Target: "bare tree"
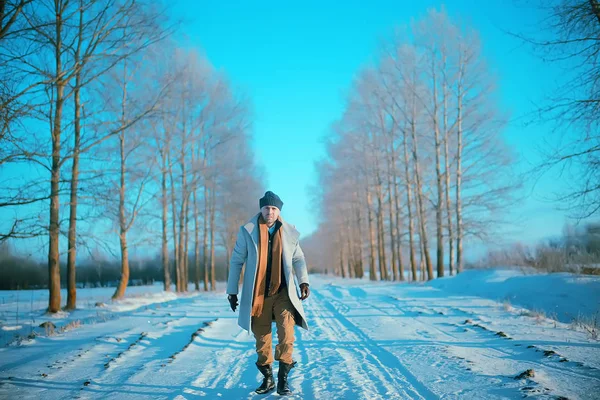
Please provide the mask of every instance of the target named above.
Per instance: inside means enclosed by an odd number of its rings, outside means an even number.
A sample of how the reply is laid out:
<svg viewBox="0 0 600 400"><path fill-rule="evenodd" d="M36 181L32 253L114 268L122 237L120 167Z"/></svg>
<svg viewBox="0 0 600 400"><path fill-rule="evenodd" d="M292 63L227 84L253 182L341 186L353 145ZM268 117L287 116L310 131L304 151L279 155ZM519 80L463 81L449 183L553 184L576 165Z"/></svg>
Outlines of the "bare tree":
<svg viewBox="0 0 600 400"><path fill-rule="evenodd" d="M73 12L68 7L68 1L58 1L54 2L53 10L55 14L54 31L50 41L53 45L55 67L53 74L54 85L53 85L52 107L54 111L51 122L52 128L51 134L52 154L50 201L49 238L48 266L49 270L49 302L48 311L54 313L60 311L60 277L59 254L59 237L60 231L59 222L59 190L60 178L61 144L63 110L65 99L65 88L69 82L63 71L63 59L64 21L68 19L68 13ZM41 29L40 33L46 34Z"/></svg>
<svg viewBox="0 0 600 400"><path fill-rule="evenodd" d="M27 109L35 109L35 117L49 119L51 127L51 149L46 150L45 146L35 146L29 149L21 146L22 159L44 166L44 159L51 158L49 195L34 196L29 202L50 198L50 216L48 224L49 242L48 259L50 278L50 289L49 312L57 312L60 306L60 277L59 270L60 196L66 185L61 185L61 170L68 161L73 160L72 177L70 181L69 205L70 209L68 236L68 282L69 286L67 308L76 308L75 278L77 202L79 189L80 155L118 133L114 131L107 133L102 129L104 137L88 137L85 141L82 135L82 92L115 66L122 58L139 50L158 37L160 30L143 29L150 25L155 26L159 22L156 18L144 24L145 10L140 1L99 0L88 2L65 0L51 1L19 2L18 8L25 19L19 23L13 46L26 49L23 53L8 60L6 65L11 65L17 76L26 78L9 100L12 105L21 100ZM64 111L72 102L75 111L70 125L68 115ZM26 204L21 194L12 198L15 205ZM73 127L73 147L66 145L71 126ZM44 88L48 102L41 102L38 88ZM125 28L130 27L129 35L124 35ZM46 60L52 60L52 66L46 64Z"/></svg>
<svg viewBox="0 0 600 400"><path fill-rule="evenodd" d="M195 236L195 250L202 239L207 245L203 255L211 259L203 264L215 290L219 264L219 240L230 228L217 223L225 214L225 196L237 199L230 207L239 207L237 222L247 217L247 209L236 201L248 192L255 198L262 189L252 158L239 156L248 149L250 117L244 97L233 94L227 82L210 68L192 70L189 57L177 66L177 56L162 61L152 44L163 39L171 30L162 26L162 10L141 0L97 0L86 2L75 0L49 0L38 13L29 1L0 2L0 41L11 40L11 52L19 44L33 43L24 54L13 52L0 59L0 73L5 77L13 70L28 78L20 86L0 91L4 114L10 103L12 111L24 104L38 118L50 123L52 141L28 139L24 113L11 120L24 124L17 141L10 141L15 150L4 158L5 139L18 136L4 135L10 124L3 125L0 164L16 161L34 163L52 173L50 194L44 194L38 182L9 188L11 194L1 194L0 206L13 207L51 199L50 223L45 227L40 224L38 233L50 232L49 269L52 273L49 310L56 311L60 308L60 277L58 273L58 240L60 231L60 198L69 195L69 230L64 232L68 239L68 308L76 307L75 270L78 248L85 244L79 231L93 224L106 226L109 220L118 234L121 253L121 279L113 298L122 298L129 281L130 255L137 244L150 239L152 228L144 229L137 221L155 217L160 220L161 253L166 291L170 285L169 241L173 240L178 290L187 290L190 240ZM22 229L24 219L2 228L0 239L31 235ZM221 174L228 159L243 159L246 163ZM165 88L178 78L187 92ZM158 200L162 211L154 213L145 206ZM203 214L194 204L203 200L207 209ZM249 191L243 183L255 182L256 192ZM200 220L204 220L207 229L203 239ZM85 201L92 198L95 203L94 211ZM198 81L209 82L198 91ZM44 64L47 58L53 61L52 68ZM64 177L66 167L71 175L67 181ZM115 250L116 246L105 244L108 251ZM196 264L201 259L196 249ZM15 32L27 33L20 38ZM227 146L234 137L235 145ZM172 222L172 235L167 230Z"/></svg>
<svg viewBox="0 0 600 400"><path fill-rule="evenodd" d="M215 205L216 193L216 187L211 190L210 204L209 206L210 224L210 261L211 291L216 291L216 282L215 259L215 225L216 209Z"/></svg>
<svg viewBox="0 0 600 400"><path fill-rule="evenodd" d="M414 43L405 43L406 35L396 37L385 46L376 67L360 71L354 83L342 119L334 125L333 136L327 146L328 161L317 164L323 189L321 200L327 229L315 235L321 238L333 229L335 234L327 243L336 259L332 260L338 272L347 275L344 265L354 263L355 255L351 231L365 227L369 233L358 240L357 248L369 245L371 279L376 279L375 250L378 254L380 279L388 279L386 257L391 254L391 274L394 279L403 279L401 238L408 235L409 255L413 280L417 279L421 267L421 278L434 279L434 274L430 252L430 229L427 222L435 213L436 225L437 276L444 276L444 247L448 246L452 273L454 268L454 239L456 241L458 271L462 269L464 237L486 239L492 230L504 223L503 216L513 203L513 191L518 185L510 172L510 152L501 139L504 118L494 101L493 79L482 58L477 33L453 24L445 13L433 10L413 29ZM341 206L341 200L352 191L360 193L349 206ZM406 201L401 208L397 186L402 181ZM356 216L361 207L367 209L365 222ZM417 265L417 246L421 256ZM449 201L454 193L457 200ZM335 210L328 203L337 204Z"/></svg>
<svg viewBox="0 0 600 400"><path fill-rule="evenodd" d="M165 291L171 291L170 259L168 248L168 212L169 206L167 185L169 169L170 168L167 164L168 156L170 152L170 141L168 135L161 136L155 127L154 132L156 140L156 146L160 155L161 167L160 175L161 183L161 193L160 197L161 201L161 259L162 263L164 280L163 282Z"/></svg>
<svg viewBox="0 0 600 400"><path fill-rule="evenodd" d="M600 181L598 171L600 163L600 126L598 116L600 112L600 72L598 68L600 61L600 3L596 0L559 0L544 2L531 0L527 1L542 15L542 20L535 24L535 31L511 33L530 45L538 56L562 69L561 74L557 79L557 84L548 86L548 98L542 102L532 119L544 123L550 121L560 139L556 145L544 150L544 162L536 167L534 172L536 177L551 170L557 171L572 185L566 192L557 194L557 204L570 211L572 218L583 219L596 215L600 209Z"/></svg>
<svg viewBox="0 0 600 400"><path fill-rule="evenodd" d="M408 231L409 239L409 248L411 268L412 278L413 282L418 280L416 261L414 238L414 225L413 210L412 189L414 184L411 178L412 175L409 170L410 162L408 148L409 148L408 144L409 138L405 127L404 131L403 146L405 173L405 187L407 199L408 221L409 233Z"/></svg>
<svg viewBox="0 0 600 400"><path fill-rule="evenodd" d="M77 211L77 196L79 180L79 163L81 144L81 110L82 112L81 97L82 69L78 68L75 73L75 86L73 91L74 107L74 142L73 155L72 174L70 192L70 206L68 236L67 275L68 295L66 309L71 310L76 309L76 277L75 273L76 251L76 233ZM79 9L79 18L77 42L76 48L74 54L74 64L78 66L81 62L81 53L83 38L83 32L84 26L83 19L84 13L83 2L80 0Z"/></svg>
<svg viewBox="0 0 600 400"><path fill-rule="evenodd" d="M111 213L117 217L118 225L119 247L121 251L121 278L113 296L115 300L124 297L129 279L129 250L130 244L127 237L140 215L155 198L155 193L148 190L149 183L155 180L156 152L152 145L156 140L156 125L145 123L155 113L170 87L171 80L162 81L153 76L154 72L147 62L153 58L153 48L149 50L126 58L119 64L121 72L113 74L113 84L120 93L119 103L111 106L112 113L118 116L116 128L118 143L119 162L117 167L118 175L113 187L118 191L118 207ZM162 158L160 176L164 180L165 158L168 169L171 169L168 151ZM147 81L161 82L157 85L143 85ZM106 102L110 105L113 101L114 96L109 96ZM113 149L109 147L106 151L112 155ZM164 203L164 192L161 191L161 197ZM113 199L107 198L109 205Z"/></svg>
<svg viewBox="0 0 600 400"><path fill-rule="evenodd" d="M118 135L119 147L119 157L118 212L119 238L121 253L121 277L112 299L120 299L124 297L129 280L129 249L127 235L142 208L150 201L146 196L145 188L152 176L152 166L142 162L143 168L138 169L141 165L136 165L136 169L130 171L131 162L136 150L142 147L143 140L140 136L132 138L132 128L127 128L130 109L129 89L131 80L138 71L134 68L129 67L127 59L122 62L122 77L119 82L121 90L120 117L120 130ZM137 188L131 191L128 187L128 175L135 179ZM129 191L135 192L135 198L130 206L126 203ZM134 139L130 144L127 139Z"/></svg>

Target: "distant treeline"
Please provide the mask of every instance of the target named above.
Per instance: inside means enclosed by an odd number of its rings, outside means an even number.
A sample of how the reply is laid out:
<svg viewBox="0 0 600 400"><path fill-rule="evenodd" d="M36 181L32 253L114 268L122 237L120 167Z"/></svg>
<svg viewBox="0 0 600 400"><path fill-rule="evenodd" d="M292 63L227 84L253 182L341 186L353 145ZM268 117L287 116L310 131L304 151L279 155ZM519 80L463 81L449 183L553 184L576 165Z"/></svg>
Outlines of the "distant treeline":
<svg viewBox="0 0 600 400"><path fill-rule="evenodd" d="M600 275L600 221L579 226L565 224L562 236L542 241L533 246L517 243L499 250L490 251L485 257L481 259L476 267L490 267L510 265L532 267L539 270L549 272L573 272Z"/></svg>
<svg viewBox="0 0 600 400"><path fill-rule="evenodd" d="M15 254L10 254L3 245L0 251L0 290L35 289L48 289L48 275L47 262L40 262ZM120 260L111 261L103 260L93 261L83 261L78 265L76 278L78 287L116 287L120 279L121 269ZM130 279L130 285L148 285L158 281L163 283L164 277L163 268L160 258L142 261L136 260L131 260ZM222 281L226 279L226 271L224 258L216 257L216 281ZM66 263L61 263L61 286L66 287ZM170 262L172 269L171 273L174 274L174 262ZM192 255L189 259L191 265L195 262ZM193 283L193 273L190 273L190 282ZM201 277L204 272L201 261ZM195 288L191 284L190 289Z"/></svg>

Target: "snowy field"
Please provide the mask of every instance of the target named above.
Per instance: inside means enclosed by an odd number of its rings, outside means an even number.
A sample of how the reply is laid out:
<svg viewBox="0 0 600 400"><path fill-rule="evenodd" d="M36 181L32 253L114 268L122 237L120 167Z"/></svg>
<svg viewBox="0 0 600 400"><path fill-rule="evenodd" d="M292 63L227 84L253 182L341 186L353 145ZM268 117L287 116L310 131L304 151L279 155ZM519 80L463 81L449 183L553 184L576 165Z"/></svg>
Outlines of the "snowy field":
<svg viewBox="0 0 600 400"><path fill-rule="evenodd" d="M592 319L600 308L600 278L564 274L523 276L517 271L468 271L458 277L439 279L427 284L405 284L341 279L311 275L311 296L305 303L310 331L298 329L294 355L298 365L290 374L290 386L297 399L516 399L525 397L551 399L600 399L600 342L582 327L571 323L573 314ZM252 392L259 384L253 338L237 327L235 314L229 309L221 284L217 293L193 293L182 297L167 293L159 286L128 288L129 300L111 304L112 289L87 289L78 291L80 310L49 318L42 313L48 299L45 291L0 292L0 328L3 334L0 350L0 398L13 399L242 399L275 398L279 395L257 395ZM38 326L46 320L55 324L54 332Z"/></svg>

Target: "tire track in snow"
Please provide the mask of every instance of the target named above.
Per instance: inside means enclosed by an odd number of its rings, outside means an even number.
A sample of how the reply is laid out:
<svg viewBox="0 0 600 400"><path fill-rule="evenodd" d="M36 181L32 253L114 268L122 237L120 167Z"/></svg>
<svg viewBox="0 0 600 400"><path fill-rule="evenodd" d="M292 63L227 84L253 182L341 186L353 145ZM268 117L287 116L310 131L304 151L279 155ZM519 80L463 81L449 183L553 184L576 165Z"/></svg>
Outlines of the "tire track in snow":
<svg viewBox="0 0 600 400"><path fill-rule="evenodd" d="M332 313L336 321L340 323L346 332L353 334L356 338L364 344L366 358L371 360L378 370L382 371L389 378L384 382L382 379L382 384L387 383L395 387L398 392L405 392L413 398L435 399L439 398L414 376L402 363L397 357L379 345L359 328L338 311L329 299L319 293L318 290L313 289L313 294L322 301L326 309ZM343 335L342 331L338 331L339 336Z"/></svg>
<svg viewBox="0 0 600 400"><path fill-rule="evenodd" d="M188 302L195 297L183 297L170 300L144 305L138 307L127 311L109 311L97 310L103 313L98 316L92 316L85 318L77 319L82 326L57 335L52 337L54 339L80 332L81 329L101 328L113 324L117 324L120 319L125 319L133 317L139 317L148 311L155 312L162 308L168 308ZM74 367L80 359L78 356L73 357L72 362L64 363L64 356L62 346L55 346L49 346L46 351L45 358L50 360L57 356L56 364L61 364L60 369L69 369ZM26 367L29 362L37 363L40 359L34 356L29 358L18 360L17 362L1 365L3 370L7 371L16 367L21 368ZM90 352L104 346L101 345L108 343L102 341L103 336L93 338L94 344L82 344L82 351ZM126 328L113 331L111 335L130 333L133 335L140 334L142 330L136 329ZM53 375L50 369L47 375ZM55 368L49 365L49 369ZM103 351L98 353L107 354ZM182 318L174 318L177 320Z"/></svg>
<svg viewBox="0 0 600 400"><path fill-rule="evenodd" d="M318 398L311 383L312 379L307 379L308 372L310 372L312 377L319 377L319 367L314 366L314 362L310 359L308 352L305 346L305 342L303 329L297 329L296 334L296 340L294 345L297 353L299 356L299 365L295 368L298 375L290 373L290 377L289 382L293 392L297 392L296 387L299 386L302 388L301 392L304 397L313 399Z"/></svg>
<svg viewBox="0 0 600 400"><path fill-rule="evenodd" d="M26 375L33 381L39 380L40 387L44 388L43 397L48 398L79 398L86 395L86 389L94 389L94 381L107 375L116 367L119 373L124 373L131 370L126 363L132 359L127 355L138 346L143 339L141 335L144 330L138 326L111 330L99 336L88 326L83 325L82 329L73 330L62 337L48 341L49 347L43 358L37 357L38 364L43 363L38 370L32 365L36 360L27 361L19 367L26 369L39 371L37 375ZM65 349L59 343L72 337L80 345ZM118 326L119 322L114 319L94 325L106 329L110 326ZM169 323L184 317L168 318L172 315L159 315L153 318L166 319ZM146 319L148 311L144 310L133 313L137 318ZM156 328L159 324L153 324L152 328ZM101 392L107 389L101 388Z"/></svg>
<svg viewBox="0 0 600 400"><path fill-rule="evenodd" d="M387 390L380 382L369 379L360 380L356 377L367 377L372 374L364 363L365 354L361 352L352 352L341 348L352 340L354 347L359 347L358 340L350 335L342 336L343 327L333 319L334 315L325 309L319 302L319 307L312 307L313 320L311 334L315 339L312 344L316 347L315 361L322 365L330 365L325 376L322 369L314 368L309 371L312 378L312 391L318 393L323 397L331 396L335 398L344 395L348 390L352 390L352 395L359 398L358 393L362 394L364 399L370 399ZM336 372L348 376L343 378L338 375L336 380L331 378Z"/></svg>
<svg viewBox="0 0 600 400"><path fill-rule="evenodd" d="M254 345L248 341L244 342L244 337L248 334L239 328L233 319L219 319L194 338L193 342L197 346L192 346L172 363L167 370L172 367L183 369L192 361L201 366L201 371L186 381L185 388L180 394L185 397L194 392L200 396L208 396L208 398L246 398L250 399L260 395L253 393L255 388L259 386L259 380L254 377L259 373L254 363ZM232 340L221 339L224 335L220 334L220 330L237 330L236 334L232 336ZM213 337L220 337L214 340ZM171 398L176 398L175 394Z"/></svg>
<svg viewBox="0 0 600 400"><path fill-rule="evenodd" d="M402 304L405 300L394 296L386 295L380 295L380 298L388 298L393 300L392 305L392 310L396 310L400 314L412 319L425 328L425 331L421 333L428 336L431 331L436 331L444 337L451 339L459 339L455 335L442 329L432 322L428 322L427 319L421 318L422 314L426 314L443 316L447 316L440 311L423 305L412 305ZM364 303L372 307L386 312L389 316L397 316L397 313L390 313L388 309L376 305L368 301ZM407 307L418 310L416 312L412 311L407 312ZM421 310L427 311L425 312L419 310Z"/></svg>
<svg viewBox="0 0 600 400"><path fill-rule="evenodd" d="M474 329L468 330L475 335L494 342L488 343L487 346L503 354L508 358L521 362L534 365L537 369L547 369L559 374L563 374L582 379L591 379L597 381L600 385L600 376L596 368L588 366L584 367L576 364L567 368L568 364L577 362L570 360L565 362L566 365L560 365L561 361L552 360L549 356L543 355L541 360L532 359L532 355L545 351L540 346L528 345L521 340L508 340L508 338L502 338L497 335L497 332L483 325L479 322L474 322L474 324L462 325L469 327L479 327L479 329ZM575 371L575 369L586 369L590 371L589 373L582 371ZM551 353L559 357L563 357L557 353ZM522 348L522 352L517 350Z"/></svg>
<svg viewBox="0 0 600 400"><path fill-rule="evenodd" d="M168 306L174 308L162 316L151 315L156 318L168 317L166 321L159 321L143 328L135 328L136 335L139 339L121 352L117 358L101 371L91 378L83 390L84 394L87 389L100 391L102 387L119 386L128 386L137 375L160 369L160 365L167 364L171 356L182 350L185 344L189 342L190 335L194 333L203 322L198 317L190 315L190 311L200 300L195 297L188 297ZM146 309L136 315L144 320L151 316ZM144 337L138 337L143 329Z"/></svg>
<svg viewBox="0 0 600 400"><path fill-rule="evenodd" d="M194 341L196 337L200 335L206 328L211 326L215 322L219 319L218 318L212 321L207 321L203 322L202 327L198 328L195 332L193 332L190 339L182 348L182 349L175 352L171 355L166 363L161 364L161 368L166 367L168 363L172 363L177 357L179 355L185 352L188 348Z"/></svg>
<svg viewBox="0 0 600 400"><path fill-rule="evenodd" d="M384 316L394 317L403 316L423 326L423 331L416 332L428 339L433 339L431 335L434 331L440 334L445 338L457 340L458 338L451 333L444 330L420 317L426 315L436 315L445 316L445 314L439 310L426 306L415 300L410 301L417 304L408 304L406 299L401 298L387 294L371 294L360 288L349 287L348 289L333 285L327 285L326 289L336 297L327 299L339 310L342 315L348 314L351 310L356 312L357 307L351 307L346 303L340 300L344 293L358 300L359 307L364 308L364 307L377 310ZM382 304L390 304L390 307L383 307Z"/></svg>

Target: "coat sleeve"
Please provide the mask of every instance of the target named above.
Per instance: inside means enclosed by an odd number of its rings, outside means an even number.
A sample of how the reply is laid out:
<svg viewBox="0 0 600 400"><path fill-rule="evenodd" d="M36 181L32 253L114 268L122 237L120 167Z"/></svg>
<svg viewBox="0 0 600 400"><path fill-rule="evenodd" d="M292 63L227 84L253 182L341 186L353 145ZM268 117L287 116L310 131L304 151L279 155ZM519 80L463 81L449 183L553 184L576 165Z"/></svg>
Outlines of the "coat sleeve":
<svg viewBox="0 0 600 400"><path fill-rule="evenodd" d="M295 273L299 284L305 283L309 284L309 281L305 257L298 240L296 244L292 258L292 262Z"/></svg>
<svg viewBox="0 0 600 400"><path fill-rule="evenodd" d="M230 259L229 274L227 284L227 294L238 294L239 288L239 281L242 269L243 266L247 259L248 250L247 249L246 238L243 231L243 227L240 227L232 254Z"/></svg>

